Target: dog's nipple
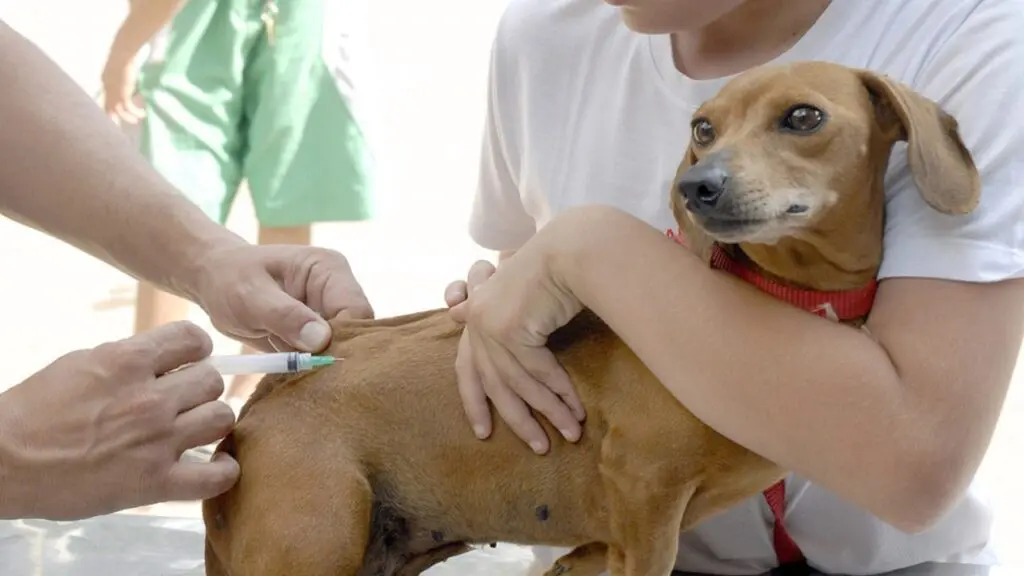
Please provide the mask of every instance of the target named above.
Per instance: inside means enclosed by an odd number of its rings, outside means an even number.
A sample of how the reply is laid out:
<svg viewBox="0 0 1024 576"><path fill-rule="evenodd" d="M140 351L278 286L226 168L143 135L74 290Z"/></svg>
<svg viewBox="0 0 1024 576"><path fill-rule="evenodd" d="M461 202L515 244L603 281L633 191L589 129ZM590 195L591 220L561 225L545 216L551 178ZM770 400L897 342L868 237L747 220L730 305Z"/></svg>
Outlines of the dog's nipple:
<svg viewBox="0 0 1024 576"><path fill-rule="evenodd" d="M547 505L541 505L536 508L535 513L538 520L542 522L547 521L549 517L549 510Z"/></svg>

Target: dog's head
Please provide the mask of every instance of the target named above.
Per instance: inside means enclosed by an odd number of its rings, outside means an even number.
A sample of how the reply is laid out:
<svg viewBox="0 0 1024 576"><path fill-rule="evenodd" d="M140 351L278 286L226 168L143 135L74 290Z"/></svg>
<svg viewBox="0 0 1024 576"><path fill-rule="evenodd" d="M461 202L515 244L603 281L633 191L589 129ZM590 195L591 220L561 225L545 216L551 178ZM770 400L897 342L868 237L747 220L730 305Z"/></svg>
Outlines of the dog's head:
<svg viewBox="0 0 1024 576"><path fill-rule="evenodd" d="M849 253L850 261L839 267L869 268L880 263L884 200L883 179L893 143L907 141L909 166L920 195L934 209L947 214L964 214L975 208L980 196L980 180L971 156L958 135L956 121L933 102L887 78L873 73L824 62L803 62L790 65L757 69L736 77L696 112L692 120L690 144L671 190L671 206L680 225L724 244L738 244L760 265L758 254L781 244L789 251L802 242L819 254ZM769 270L785 278L787 270Z"/></svg>

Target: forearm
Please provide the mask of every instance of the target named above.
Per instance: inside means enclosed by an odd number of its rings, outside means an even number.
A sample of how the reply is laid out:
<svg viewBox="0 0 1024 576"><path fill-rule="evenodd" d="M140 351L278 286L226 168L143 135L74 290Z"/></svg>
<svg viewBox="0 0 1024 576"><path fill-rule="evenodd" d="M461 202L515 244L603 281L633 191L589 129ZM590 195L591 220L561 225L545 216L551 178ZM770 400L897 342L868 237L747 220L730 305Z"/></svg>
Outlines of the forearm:
<svg viewBox="0 0 1024 576"><path fill-rule="evenodd" d="M597 210L586 216L599 218L579 229L615 230L615 234L591 234L558 253L551 266L573 294L610 325L681 402L705 423L740 444L839 493L848 500L894 523L917 529L931 520L932 511L947 504L935 502L959 490L963 475L940 473L947 432L916 383L901 379L886 350L864 332L825 321L766 296L729 275L706 270L706 265L638 220Z"/></svg>
<svg viewBox="0 0 1024 576"><path fill-rule="evenodd" d="M162 29L170 22L184 0L131 0L129 12L124 21L116 33L110 48L110 58L127 61L133 59L144 46Z"/></svg>
<svg viewBox="0 0 1024 576"><path fill-rule="evenodd" d="M5 24L0 25L0 85L5 86L0 103L0 148L4 155L0 167L0 213L59 238L127 272L186 296L199 259L210 247L244 241L212 221L157 174L78 86L38 49Z"/></svg>

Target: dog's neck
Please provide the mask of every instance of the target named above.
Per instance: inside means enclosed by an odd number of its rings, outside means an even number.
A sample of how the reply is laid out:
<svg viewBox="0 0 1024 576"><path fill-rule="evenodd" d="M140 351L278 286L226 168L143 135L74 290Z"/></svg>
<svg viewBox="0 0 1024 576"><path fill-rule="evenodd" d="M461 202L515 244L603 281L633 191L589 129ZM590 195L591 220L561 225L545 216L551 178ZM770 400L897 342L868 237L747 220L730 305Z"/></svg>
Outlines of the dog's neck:
<svg viewBox="0 0 1024 576"><path fill-rule="evenodd" d="M827 242L811 242L786 238L773 245L750 244L722 245L722 249L734 259L745 263L760 274L777 282L808 290L827 291L842 291L859 289L875 281L880 264L881 247L880 243L861 240L860 245L854 244L842 246L836 245L833 237Z"/></svg>
<svg viewBox="0 0 1024 576"><path fill-rule="evenodd" d="M863 321L873 302L881 260L884 211L884 165L867 184L870 190L847 196L859 200L860 206L843 206L818 223L813 234L805 234L803 239L788 238L772 245L739 243L735 244L718 243L688 220L678 235L669 233L676 241L686 246L711 266L729 272L772 296L834 320L857 324Z"/></svg>

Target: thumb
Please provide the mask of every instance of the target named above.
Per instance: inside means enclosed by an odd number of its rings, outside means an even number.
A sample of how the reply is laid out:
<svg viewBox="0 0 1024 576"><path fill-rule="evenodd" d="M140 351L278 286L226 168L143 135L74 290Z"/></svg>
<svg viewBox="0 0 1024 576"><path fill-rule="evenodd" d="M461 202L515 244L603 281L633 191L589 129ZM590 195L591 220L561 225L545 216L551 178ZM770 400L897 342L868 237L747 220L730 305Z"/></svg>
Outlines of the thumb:
<svg viewBox="0 0 1024 576"><path fill-rule="evenodd" d="M444 295L445 302L449 308L453 308L465 301L468 297L468 289L467 282L463 281L456 281L449 284L446 288Z"/></svg>
<svg viewBox="0 0 1024 576"><path fill-rule="evenodd" d="M469 307L469 301L462 301L462 302L451 307L449 311L450 316L457 324L464 324L468 321Z"/></svg>
<svg viewBox="0 0 1024 576"><path fill-rule="evenodd" d="M263 297L251 300L243 314L239 319L249 327L263 330L278 338L293 349L305 352L318 352L324 350L331 340L332 331L328 323L314 311L278 288L275 284Z"/></svg>

